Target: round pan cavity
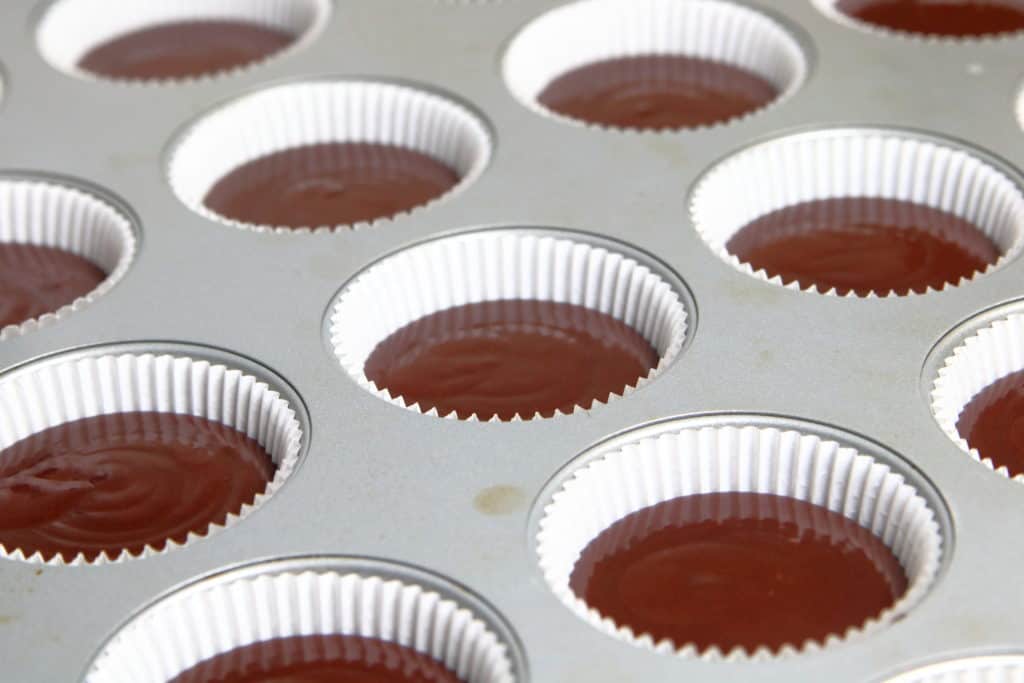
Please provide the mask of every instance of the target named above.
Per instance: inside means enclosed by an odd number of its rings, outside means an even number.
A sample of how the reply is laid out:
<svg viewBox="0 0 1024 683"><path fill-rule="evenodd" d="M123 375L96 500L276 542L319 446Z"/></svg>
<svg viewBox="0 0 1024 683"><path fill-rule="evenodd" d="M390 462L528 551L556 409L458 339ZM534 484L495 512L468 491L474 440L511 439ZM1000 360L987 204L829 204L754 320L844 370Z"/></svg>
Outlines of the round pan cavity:
<svg viewBox="0 0 1024 683"><path fill-rule="evenodd" d="M53 248L83 258L107 275L92 291L46 314L4 327L0 332L0 340L50 324L82 309L116 285L128 271L137 249L136 227L127 210L119 207L119 203L75 181L11 174L0 174L0 242Z"/></svg>
<svg viewBox="0 0 1024 683"><path fill-rule="evenodd" d="M51 65L67 74L86 79L141 83L170 83L217 76L251 67L267 60L298 49L314 39L326 22L330 11L330 0L178 0L174 2L159 0L57 0L47 10L39 24L36 34L39 50ZM189 76L156 79L114 78L83 69L79 63L91 50L110 41L138 31L184 22L212 22L237 22L273 30L293 37L291 43L261 59L224 70L220 69Z"/></svg>
<svg viewBox="0 0 1024 683"><path fill-rule="evenodd" d="M279 638L336 634L375 639L407 647L436 661L468 683L513 683L527 680L525 663L516 638L503 619L478 597L429 572L383 561L363 559L322 557L287 559L251 565L203 579L159 599L129 620L99 651L84 677L84 683L164 683L201 662L243 646Z"/></svg>
<svg viewBox="0 0 1024 683"><path fill-rule="evenodd" d="M451 190L411 210L416 210L462 190L480 176L491 157L492 139L482 118L452 98L412 86L386 82L347 80L323 80L274 86L241 97L200 118L182 134L172 150L168 170L169 183L180 200L197 213L209 219L240 228L283 231L333 230L353 225L330 224L326 225L286 226L239 220L222 215L207 207L207 196L217 183L243 165L285 151L326 144L359 143L391 146L416 152L450 168L458 178Z"/></svg>
<svg viewBox="0 0 1024 683"><path fill-rule="evenodd" d="M968 455L1001 475L1024 483L1024 471L1015 464L1012 468L1007 464L1014 462L1013 453L981 452L970 444L961 432L960 421L969 406L973 414L985 408L974 403L986 390L1008 380L1024 369L1024 347L1020 344L1024 334L1024 311L1019 301L974 316L947 334L930 355L925 372L932 413L944 433ZM1008 386L1002 390L1002 394L1012 393L1012 387Z"/></svg>
<svg viewBox="0 0 1024 683"><path fill-rule="evenodd" d="M900 130L839 128L791 135L762 142L732 155L711 168L697 184L691 198L691 218L699 234L715 254L740 271L776 285L836 296L836 287L784 278L742 260L731 251L730 240L753 222L786 209L840 199L893 201L920 207L970 225L969 235L989 241L996 257L986 266L937 287L931 285L907 286L905 294L922 294L964 284L977 277L994 271L1018 256L1024 231L1024 197L1015 173L986 153L943 138ZM845 296L897 296L896 289L864 292L851 287Z"/></svg>
<svg viewBox="0 0 1024 683"><path fill-rule="evenodd" d="M538 501L534 514L535 549L542 575L559 600L586 623L615 638L661 654L738 661L787 657L834 646L875 632L903 616L923 598L935 580L942 561L948 516L932 487L897 457L868 441L837 430L787 418L732 415L674 419L624 433L586 451L554 478ZM852 624L845 632L830 634L826 639L789 643L777 649L705 647L656 639L617 623L588 605L570 586L570 577L585 548L606 529L630 514L679 497L717 492L745 492L767 494L804 501L826 508L856 522L886 544L902 566L908 581L907 590L893 605L862 624Z"/></svg>
<svg viewBox="0 0 1024 683"><path fill-rule="evenodd" d="M1024 655L993 655L959 659L939 663L918 669L887 679L884 683L1018 683L1024 679Z"/></svg>
<svg viewBox="0 0 1024 683"><path fill-rule="evenodd" d="M47 429L95 416L129 413L169 413L194 416L227 426L255 440L269 455L277 469L265 489L221 522L213 522L203 532L190 532L184 540L168 539L158 546L147 544L139 554L126 549L118 553L101 552L68 556L60 553L45 557L40 552L26 553L21 548L0 546L0 556L16 560L59 565L101 564L151 556L184 547L241 521L281 488L298 464L305 421L299 401L287 385L271 372L232 354L190 345L138 344L61 353L26 365L0 376L0 450ZM133 501L132 491L126 491L124 501Z"/></svg>
<svg viewBox="0 0 1024 683"><path fill-rule="evenodd" d="M982 40L996 40L1019 35L1024 26L1024 9L1011 1L995 0L988 2L932 2L917 0L812 0L813 4L825 15L840 24L876 35L932 42L972 42Z"/></svg>
<svg viewBox="0 0 1024 683"><path fill-rule="evenodd" d="M685 56L727 65L760 77L778 91L773 102L779 102L795 92L806 77L807 61L799 44L782 25L762 13L725 0L582 0L553 9L532 21L514 38L504 57L502 66L506 84L521 103L538 113L579 125L585 125L584 121L557 113L540 102L538 98L548 85L561 76L583 66L611 59L650 56Z"/></svg>
<svg viewBox="0 0 1024 683"><path fill-rule="evenodd" d="M658 353L656 365L636 382L606 396L594 396L593 404L605 403L644 384L666 369L680 353L691 329L685 289L663 267L624 245L568 231L506 228L466 233L422 243L386 257L357 275L338 294L328 309L329 344L340 364L359 385L379 397L406 408L437 416L437 409L423 410L413 401L394 395L368 378L365 369L367 360L378 345L398 330L433 313L480 302L520 300L570 304L607 315L639 334ZM539 413L516 414L515 420L540 417ZM589 405L578 405L570 412L585 412ZM443 417L457 418L454 411Z"/></svg>

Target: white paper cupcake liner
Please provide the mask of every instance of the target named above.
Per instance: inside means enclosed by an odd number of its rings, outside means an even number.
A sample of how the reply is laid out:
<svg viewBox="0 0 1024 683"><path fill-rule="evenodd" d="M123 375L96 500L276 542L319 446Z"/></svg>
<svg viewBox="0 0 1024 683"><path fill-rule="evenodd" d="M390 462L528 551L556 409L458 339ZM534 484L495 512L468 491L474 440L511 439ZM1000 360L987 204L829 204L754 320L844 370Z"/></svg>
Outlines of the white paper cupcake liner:
<svg viewBox="0 0 1024 683"><path fill-rule="evenodd" d="M1012 32L974 36L950 36L910 31L897 30L865 21L847 14L837 7L839 0L811 0L817 9L833 21L844 26L878 36L910 40L929 43L973 43L995 41L1010 38L1019 37L1021 32Z"/></svg>
<svg viewBox="0 0 1024 683"><path fill-rule="evenodd" d="M488 128L476 114L450 98L398 83L345 80L325 80L276 86L242 97L200 119L180 138L169 162L169 181L175 193L189 208L209 219L242 228L295 232L285 227L245 223L216 214L202 203L211 188L235 168L261 157L300 146L325 143L356 142L394 145L420 152L454 169L461 181L445 195L412 210L419 210L464 189L482 173L491 156L492 142ZM306 230L330 230L348 226L308 226Z"/></svg>
<svg viewBox="0 0 1024 683"><path fill-rule="evenodd" d="M1024 683L1024 655L998 655L959 659L929 666L886 679L885 683Z"/></svg>
<svg viewBox="0 0 1024 683"><path fill-rule="evenodd" d="M522 103L537 112L579 125L592 125L549 110L538 101L538 95L557 77L590 63L624 57L655 55L682 55L721 62L761 76L778 89L777 104L797 90L806 76L807 62L800 45L779 23L761 13L725 0L581 0L549 11L533 21L514 38L504 58L503 71L507 86Z"/></svg>
<svg viewBox="0 0 1024 683"><path fill-rule="evenodd" d="M40 52L51 65L64 72L84 79L139 83L169 83L206 79L244 70L304 47L318 35L328 19L331 0L58 0L46 12L37 29L37 41ZM91 49L124 35L163 24L187 21L210 21L214 20L241 21L283 31L295 36L295 42L264 59L229 70L178 79L114 79L78 68L78 63Z"/></svg>
<svg viewBox="0 0 1024 683"><path fill-rule="evenodd" d="M948 437L970 456L1002 475L1011 476L1006 466L997 467L990 458L983 458L978 451L970 446L957 430L957 422L964 409L976 395L1000 379L1024 368L1024 314L1014 313L979 330L964 340L944 360L932 384L931 406L934 417ZM1024 474L1017 474L1013 479L1024 483Z"/></svg>
<svg viewBox="0 0 1024 683"><path fill-rule="evenodd" d="M113 557L103 552L91 562L81 553L71 559L60 555L45 559L39 551L28 555L19 548L0 546L0 556L16 560L59 565L103 564L156 555L183 547L233 525L259 507L283 485L297 464L303 432L293 407L277 390L253 376L221 364L182 355L125 354L80 357L76 355L58 356L31 365L0 378L0 451L40 431L65 423L99 415L132 412L165 412L201 417L230 427L257 441L270 455L277 469L265 490L234 514L229 514L223 524L213 523L202 533L190 533L183 544L168 538L162 550L148 545L137 555L125 549Z"/></svg>
<svg viewBox="0 0 1024 683"><path fill-rule="evenodd" d="M762 269L757 270L729 252L725 246L734 235L751 222L774 211L809 201L845 197L867 197L909 201L949 213L974 225L994 243L1001 255L997 262L981 272L940 289L957 286L994 271L1018 256L1024 243L1024 197L1018 184L980 152L975 152L954 143L910 133L883 130L833 129L782 137L745 149L714 166L696 186L691 203L691 215L695 228L715 254L740 271L772 283L794 289L836 296L835 289L824 290L814 286L803 288L795 281L785 285L779 276L771 277ZM859 296L851 290L845 296ZM940 291L929 287L925 293Z"/></svg>
<svg viewBox="0 0 1024 683"><path fill-rule="evenodd" d="M209 584L199 583L154 604L130 622L103 647L84 678L84 683L164 683L208 658L251 644L284 637L337 634L377 639L407 647L436 660L468 683L514 683L516 679L508 647L473 610L454 598L417 584L394 578L321 569L278 573L272 569L254 576Z"/></svg>
<svg viewBox="0 0 1024 683"><path fill-rule="evenodd" d="M1015 103L1015 112L1017 123L1024 130L1024 84L1022 84L1018 91ZM0 104L2 104L2 100L0 100Z"/></svg>
<svg viewBox="0 0 1024 683"><path fill-rule="evenodd" d="M687 335L687 311L679 291L639 260L608 248L587 243L570 233L546 234L507 229L463 234L427 242L388 257L358 274L337 296L329 310L329 342L342 366L363 388L396 405L422 412L417 404L410 404L367 379L364 364L376 346L398 329L429 314L470 303L511 299L540 300L579 305L609 315L634 329L654 347L661 359L656 367L634 387L626 387L623 395L648 382L669 366L681 350ZM540 413L516 416L515 420L541 418ZM614 394L593 403L601 404L619 397ZM574 412L586 412L587 408L578 405ZM458 419L454 411L442 417ZM439 415L434 408L426 414Z"/></svg>
<svg viewBox="0 0 1024 683"><path fill-rule="evenodd" d="M942 537L935 513L915 488L885 463L836 442L793 430L758 426L754 420L749 426L726 425L691 428L669 424L657 434L630 441L627 435L613 448L599 446L583 456L590 462L569 474L544 506L536 541L539 563L546 580L558 598L578 616L602 632L629 643L661 653L715 660L762 660L821 649L879 629L920 602L939 570L942 553ZM899 560L908 578L907 591L895 604L872 619L820 641L787 644L775 652L764 646L751 652L739 647L726 651L714 646L701 651L694 643L677 644L632 631L588 606L570 587L570 576L584 549L607 528L628 515L658 503L688 495L733 491L772 494L817 504L857 522L882 540Z"/></svg>
<svg viewBox="0 0 1024 683"><path fill-rule="evenodd" d="M84 258L103 270L108 276L94 290L57 310L15 325L9 325L0 330L0 340L29 331L56 321L84 307L111 289L128 271L136 250L136 234L132 222L122 211L98 196L61 181L11 177L0 177L0 242L15 243L56 248Z"/></svg>

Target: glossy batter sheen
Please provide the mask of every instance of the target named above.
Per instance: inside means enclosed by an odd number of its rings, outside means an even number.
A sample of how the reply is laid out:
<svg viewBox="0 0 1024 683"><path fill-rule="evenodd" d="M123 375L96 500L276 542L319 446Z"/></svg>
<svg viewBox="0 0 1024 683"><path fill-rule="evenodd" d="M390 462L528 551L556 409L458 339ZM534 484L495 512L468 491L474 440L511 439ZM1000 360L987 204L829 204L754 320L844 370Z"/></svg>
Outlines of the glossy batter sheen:
<svg viewBox="0 0 1024 683"><path fill-rule="evenodd" d="M842 634L848 627L858 626L894 603L907 589L906 577L897 559L881 540L849 519L827 509L790 498L750 493L714 493L677 498L633 513L607 529L586 547L570 576L570 588L597 611L639 634L651 634L656 641L667 638L679 646L692 642L702 649L715 645L727 651L738 645L750 651L762 645L775 650L785 644L801 645L807 639L823 640L828 634Z"/></svg>
<svg viewBox="0 0 1024 683"><path fill-rule="evenodd" d="M9 550L20 547L27 555L40 550L47 559L61 553L68 560L80 552L94 560L103 550L114 556L124 548L138 554L147 544L161 549L169 538L182 543L190 532L205 532L211 523L223 523L228 513L235 513L264 489L276 470L269 455L257 442L226 426L197 417L164 413L122 413L82 419L39 432L0 452L0 542Z"/></svg>
<svg viewBox="0 0 1024 683"><path fill-rule="evenodd" d="M785 283L796 281L804 288L815 285L824 292L833 287L842 295L854 290L857 295L918 292L958 283L962 277L970 277L998 260L1000 253L996 245L975 226L951 214L925 206L903 201L873 198L837 198L802 203L767 214L741 229L727 242L726 249L744 262L773 276L780 276Z"/></svg>
<svg viewBox="0 0 1024 683"><path fill-rule="evenodd" d="M92 49L81 58L77 66L83 70L110 78L127 79L155 79L192 77L236 68L265 58L279 51L293 42L296 37L284 31L251 23L232 21L189 21L164 24L132 32L115 38Z"/></svg>
<svg viewBox="0 0 1024 683"><path fill-rule="evenodd" d="M971 447L977 449L982 458L990 458L997 467L1006 466L1012 476L1024 474L1024 371L1017 371L998 380L981 391L964 407L958 419L956 427L960 436L966 440Z"/></svg>
<svg viewBox="0 0 1024 683"><path fill-rule="evenodd" d="M175 677L168 683L461 683L461 679L435 660L414 650L384 641L355 636L323 635L285 638L256 643L227 652L205 661Z"/></svg>
<svg viewBox="0 0 1024 683"><path fill-rule="evenodd" d="M642 56L607 60L585 65L556 78L539 95L539 102L548 108L563 115L599 125L640 129L661 129L686 128L723 122L761 108L776 98L779 93L776 87L758 75L720 62L678 55L663 56Z"/></svg>
<svg viewBox="0 0 1024 683"><path fill-rule="evenodd" d="M475 413L480 419L521 417L550 416L558 409L570 413L576 405L589 407L594 400L605 400L611 392L619 392L648 374L660 359L654 348L633 329L610 316L580 306L544 301L504 300L465 305L430 314L398 330L378 345L367 359L364 370L369 379L410 403L418 402L425 411L436 407L441 415L454 411L463 419Z"/></svg>
<svg viewBox="0 0 1024 683"><path fill-rule="evenodd" d="M204 200L206 207L223 216L247 223L295 228L345 225L392 216L424 204L445 194L459 182L459 176L454 170L425 154L399 146L365 143L332 143L298 147L262 157L238 167L216 183Z"/></svg>
<svg viewBox="0 0 1024 683"><path fill-rule="evenodd" d="M59 249L25 244L0 243L0 327L19 323L57 310L94 290L107 277L103 271L87 259Z"/></svg>
<svg viewBox="0 0 1024 683"><path fill-rule="evenodd" d="M1024 2L1012 0L839 0L836 8L848 15L878 26L894 30L954 37L970 37L1020 31L1024 28Z"/></svg>

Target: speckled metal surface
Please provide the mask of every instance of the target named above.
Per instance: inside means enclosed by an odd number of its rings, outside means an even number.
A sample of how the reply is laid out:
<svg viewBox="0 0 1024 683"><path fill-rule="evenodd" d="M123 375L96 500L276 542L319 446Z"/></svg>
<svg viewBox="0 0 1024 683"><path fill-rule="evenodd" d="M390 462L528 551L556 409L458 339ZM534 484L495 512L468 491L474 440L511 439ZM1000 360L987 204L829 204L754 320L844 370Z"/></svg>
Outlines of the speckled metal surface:
<svg viewBox="0 0 1024 683"><path fill-rule="evenodd" d="M811 75L791 100L738 123L699 131L639 136L572 126L539 115L518 104L502 82L499 58L516 30L556 2L548 0L460 3L419 0L337 0L325 31L305 49L230 77L173 86L129 86L75 79L51 67L38 55L33 34L42 7L26 0L0 4L0 170L71 176L97 185L121 199L139 219L140 252L123 281L87 308L55 324L0 343L0 368L11 368L48 354L83 346L158 341L198 344L231 351L273 370L291 385L308 410L311 429L303 462L281 492L237 527L164 556L104 566L58 567L0 561L0 679L14 683L78 682L100 644L142 605L198 576L261 559L325 553L390 559L421 566L470 587L507 619L522 641L528 667L523 682L705 681L873 683L912 666L946 657L1024 650L1021 520L1024 488L969 459L943 434L929 412L925 373L928 354L947 332L974 314L1024 295L1024 263L1019 260L968 285L925 296L846 300L787 290L746 276L715 257L694 231L686 208L695 179L726 154L767 136L830 125L876 125L920 129L964 140L1021 167L1024 163L1024 135L1015 117L1015 101L1024 71L1024 36L960 44L875 35L835 23L807 0L763 0L749 3L785 20L807 48ZM587 447L619 432L673 416L721 412L767 413L810 420L866 437L899 455L931 481L947 506L951 528L945 568L928 597L902 620L870 638L781 661L738 663L689 661L653 654L601 635L563 608L542 580L532 548L531 505L551 477ZM361 268L400 247L439 235L494 225L569 228L625 242L664 261L689 286L697 306L692 341L673 367L636 393L584 414L518 423L468 423L420 415L376 399L347 376L324 343L323 318L334 293ZM454 93L483 112L496 135L496 152L484 175L459 195L409 216L352 232L285 235L244 231L207 221L180 204L166 182L167 151L182 127L219 103L264 85L313 77L356 76L406 80ZM495 490L502 504L487 504Z"/></svg>

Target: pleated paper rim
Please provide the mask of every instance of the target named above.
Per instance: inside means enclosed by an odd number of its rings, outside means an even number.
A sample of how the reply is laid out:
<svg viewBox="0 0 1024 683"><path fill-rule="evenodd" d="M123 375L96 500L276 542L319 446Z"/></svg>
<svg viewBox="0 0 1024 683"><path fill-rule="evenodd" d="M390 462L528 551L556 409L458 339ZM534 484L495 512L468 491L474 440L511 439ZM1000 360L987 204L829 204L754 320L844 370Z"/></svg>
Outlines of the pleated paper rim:
<svg viewBox="0 0 1024 683"><path fill-rule="evenodd" d="M806 41L796 38L796 31L774 15L731 0L576 0L538 15L514 36L502 59L502 73L506 86L522 105L542 116L575 126L635 135L667 135L711 129L735 124L778 106L795 94L805 82L810 68ZM771 82L779 91L771 102L729 119L699 126L655 129L604 125L561 114L541 104L537 98L550 82L574 68L606 59L653 54L666 55L678 54L710 59L746 70ZM593 48L596 38L580 28L604 12L634 11L641 18L681 7L708 22L706 29L681 35L659 36L657 32L668 24L662 21L615 22L600 49ZM551 65L552 59L539 59L531 66L545 75L528 77L529 55L542 46L532 44L549 31L564 37L549 36L545 42L553 49L566 50L567 35L584 37L577 55L563 64ZM733 34L719 34L726 19L742 24L747 49L736 47ZM776 59L779 73L765 73L768 52ZM751 55L752 44L760 49L758 59ZM642 26L654 31L654 35L641 30Z"/></svg>
<svg viewBox="0 0 1024 683"><path fill-rule="evenodd" d="M517 415L508 421L492 415L486 422L514 422L582 414L633 393L669 368L692 336L693 306L685 286L665 267L626 245L567 230L519 228L494 228L461 233L423 242L390 254L353 277L331 301L325 326L330 350L350 377L364 390L392 404L421 414L463 421L481 421L477 415L459 419L455 411L441 416L435 408L426 411L378 386L365 375L364 363L375 346L401 327L431 313L467 303L509 299L543 300L577 304L608 314L639 332L659 352L659 362L648 374L618 393L595 399L589 407L577 405L570 414L557 409L553 416ZM478 262L467 257L469 248L484 249L492 256L485 280ZM376 285L402 278L412 271L418 286L407 289ZM369 335L367 327L388 317L381 332ZM356 332L367 337L357 345L353 342ZM600 260L602 271L591 267ZM536 264L524 271L523 263Z"/></svg>
<svg viewBox="0 0 1024 683"><path fill-rule="evenodd" d="M54 311L0 329L0 342L52 324L84 309L119 283L130 269L138 247L137 224L123 204L100 191L72 179L0 172L0 195L7 196L8 192L19 191L21 200L26 200L25 193L32 193L33 211L27 203L15 207L12 200L0 217L0 241L55 247L85 258L105 272L107 277L91 291ZM78 224L59 225L54 219L62 217L67 221L91 220L86 227L90 235L100 235L82 245L82 230ZM107 252L117 252L113 262L107 262Z"/></svg>
<svg viewBox="0 0 1024 683"><path fill-rule="evenodd" d="M767 416L728 415L673 419L627 431L586 451L554 477L536 503L531 528L538 565L546 583L558 599L580 619L602 633L645 650L687 659L727 662L771 661L822 651L875 634L913 609L925 596L938 577L943 561L944 529L941 502L928 483L905 467L895 467L863 446L863 440L851 437L847 445L830 437L838 430L823 430L803 421ZM748 491L777 494L826 506L869 529L889 546L908 575L908 589L901 598L873 618L824 639L788 644L774 650L764 645L751 651L739 646L727 650L714 646L702 649L693 643L674 644L670 639L659 640L616 623L589 606L569 588L569 577L583 549L605 529L628 514L678 496L718 491ZM571 507L589 480L593 480L591 492L604 502L574 513ZM757 453L767 446L776 448L774 466L754 471ZM690 493L668 490L681 483L664 474L695 476ZM683 438L703 452L695 460L677 448ZM857 474L859 490L841 477ZM726 472L725 462L748 468ZM795 473L802 475L787 483L782 479ZM603 513L609 519L599 520L590 516ZM823 480L822 467L828 468L828 478ZM686 472L684 466L686 460L693 462ZM569 539L561 531L579 537Z"/></svg>
<svg viewBox="0 0 1024 683"><path fill-rule="evenodd" d="M882 298L923 296L956 288L990 274L1016 259L1024 248L1024 195L1019 174L993 155L965 143L930 134L896 128L840 127L819 129L772 138L734 152L711 167L696 183L690 198L690 216L697 233L716 256L740 272L764 282L796 291L845 298ZM809 200L839 197L874 197L906 200L948 212L972 223L1000 249L1000 259L983 270L937 289L928 285L924 292L859 294L852 290L840 296L834 288L825 289L813 284L803 288L796 279L787 284L778 276L771 276L763 269L756 269L726 250L727 241L750 222L768 213ZM720 202L726 189L733 188L747 176L754 175L759 164L764 168L779 168L779 159L787 152L790 157L783 173L773 173L746 187L746 195L731 192L732 202ZM835 156L841 152L862 162L866 156L891 171L875 173L861 164L855 174L847 166L842 174L817 171L835 164ZM741 219L721 219L752 203L757 193L771 191L775 196ZM792 180L792 163L805 164L807 183ZM996 217L981 200L989 200L995 193L1003 203ZM984 187L969 198L970 180L983 177ZM979 225L971 211L992 222L1001 219L1002 223ZM908 164L917 165L910 174ZM858 155L851 154L856 144Z"/></svg>
<svg viewBox="0 0 1024 683"><path fill-rule="evenodd" d="M1024 678L1024 655L1020 654L969 656L945 661L919 668L885 679L883 683L1020 683Z"/></svg>
<svg viewBox="0 0 1024 683"><path fill-rule="evenodd" d="M834 22L848 28L878 37L908 41L926 44L961 44L965 46L997 42L1022 37L1024 30L1020 31L993 33L974 36L949 36L941 34L925 33L894 29L858 19L843 12L836 7L837 0L811 0L813 4L821 13Z"/></svg>
<svg viewBox="0 0 1024 683"><path fill-rule="evenodd" d="M282 234L326 233L386 224L445 202L464 191L482 175L490 161L494 145L492 132L482 115L453 95L422 85L382 79L324 78L291 81L261 88L219 106L196 119L174 142L167 164L167 178L175 194L190 210L211 221L241 229ZM206 207L204 197L217 182L240 165L269 154L304 145L326 142L365 142L391 144L420 152L446 164L459 174L459 181L448 191L424 203L391 216L351 224L293 227L250 223L223 216ZM265 113L270 104L288 114L275 117ZM259 145L253 145L253 131L259 129L262 136ZM361 108L358 116L348 117L357 103Z"/></svg>
<svg viewBox="0 0 1024 683"><path fill-rule="evenodd" d="M197 580L163 596L137 612L100 649L88 667L82 683L162 683L209 658L252 643L290 636L340 634L375 638L408 647L435 660L469 683L524 683L528 678L521 646L514 632L490 605L466 589L426 570L386 561L363 558L320 556L260 562Z"/></svg>
<svg viewBox="0 0 1024 683"><path fill-rule="evenodd" d="M121 350L117 347L59 353L0 375L0 450L52 426L96 415L141 411L169 412L203 417L245 433L265 448L277 467L273 479L236 513L229 513L223 523L210 523L202 533L190 532L183 543L167 538L161 548L148 544L137 554L126 548L112 555L104 551L90 561L82 551L69 559L60 553L48 558L39 551L27 554L21 548L7 548L0 542L0 558L56 566L104 565L160 555L183 548L233 526L257 510L284 485L297 466L302 448L303 431L298 402L284 382L265 369L250 371L255 365L226 353L217 353L189 345L141 344L139 348L154 347L154 352Z"/></svg>
<svg viewBox="0 0 1024 683"><path fill-rule="evenodd" d="M1004 314L985 325L988 314L982 313L969 320L948 335L947 339L961 339L954 348L942 357L932 379L929 396L931 412L942 430L962 451L994 472L1017 482L1024 483L1024 472L1012 476L1006 466L997 466L991 458L984 457L961 436L957 428L957 421L964 408L983 390L1004 377L1024 368L1024 347L1020 344L1024 331L1024 306L1019 303L1000 307Z"/></svg>
<svg viewBox="0 0 1024 683"><path fill-rule="evenodd" d="M159 0L54 0L47 8L36 28L36 45L46 62L59 71L84 80L126 86L157 87L199 83L237 76L304 49L318 38L330 19L333 0L216 0L218 7L211 9L211 0L175 0L175 6L169 9L166 3ZM294 39L288 45L262 58L237 66L189 76L165 78L116 78L82 69L77 64L90 50L108 41L131 32L171 22L214 18L240 20L282 30L292 34ZM91 25L92 32L82 37L83 27L75 23L74 12L84 12L90 3L99 9L87 13L95 22L110 14L112 1L119 1L121 13L134 12L135 16L123 26L108 26L97 34L97 27ZM310 15L298 26L292 26L275 14L298 4ZM76 49L66 54L68 43L76 44ZM64 17L71 10L72 16Z"/></svg>

